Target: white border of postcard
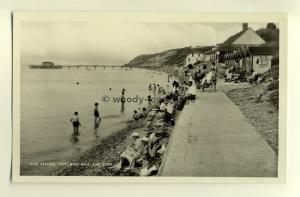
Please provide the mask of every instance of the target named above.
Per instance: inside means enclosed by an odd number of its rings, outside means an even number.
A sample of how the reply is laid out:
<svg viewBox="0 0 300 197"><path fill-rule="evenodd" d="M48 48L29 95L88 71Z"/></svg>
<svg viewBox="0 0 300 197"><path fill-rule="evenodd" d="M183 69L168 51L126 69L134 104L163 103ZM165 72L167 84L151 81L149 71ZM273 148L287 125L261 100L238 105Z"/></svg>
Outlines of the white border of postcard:
<svg viewBox="0 0 300 197"><path fill-rule="evenodd" d="M287 107L287 13L220 13L172 12L15 12L13 15L13 131L12 180L15 182L91 182L114 183L126 182L129 183L284 183L286 180L286 145L287 127L286 123ZM278 134L279 142L278 165L278 177L273 178L239 177L147 177L124 177L86 176L20 176L20 46L20 26L21 22L28 21L46 22L47 21L89 21L96 20L109 22L110 21L127 22L131 21L136 22L246 22L275 22L279 24L280 32L280 67L280 84L279 91L280 95L279 114L279 129Z"/></svg>

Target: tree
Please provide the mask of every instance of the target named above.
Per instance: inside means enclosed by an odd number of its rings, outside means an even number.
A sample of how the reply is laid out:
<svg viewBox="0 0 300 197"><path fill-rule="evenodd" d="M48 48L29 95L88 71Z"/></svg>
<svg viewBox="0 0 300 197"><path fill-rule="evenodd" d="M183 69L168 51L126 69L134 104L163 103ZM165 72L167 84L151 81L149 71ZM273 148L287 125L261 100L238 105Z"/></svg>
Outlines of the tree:
<svg viewBox="0 0 300 197"><path fill-rule="evenodd" d="M267 28L262 28L256 31L266 42L279 42L279 30L274 23L268 23L266 27Z"/></svg>
<svg viewBox="0 0 300 197"><path fill-rule="evenodd" d="M276 30L277 28L277 26L273 23L268 23L266 27L267 29Z"/></svg>

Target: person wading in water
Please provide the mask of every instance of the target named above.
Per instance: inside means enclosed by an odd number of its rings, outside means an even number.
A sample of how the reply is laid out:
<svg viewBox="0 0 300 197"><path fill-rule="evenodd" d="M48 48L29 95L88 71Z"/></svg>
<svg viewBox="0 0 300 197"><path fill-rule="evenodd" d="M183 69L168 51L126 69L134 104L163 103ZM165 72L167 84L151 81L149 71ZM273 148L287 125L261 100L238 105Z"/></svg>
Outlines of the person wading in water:
<svg viewBox="0 0 300 197"><path fill-rule="evenodd" d="M101 120L99 111L98 106L99 105L96 101L94 111L93 116L94 114L94 128L97 129L99 127L100 123Z"/></svg>
<svg viewBox="0 0 300 197"><path fill-rule="evenodd" d="M125 89L123 89L121 95L122 93L121 98L121 113L124 113L125 107L125 103L126 99L124 95L125 91Z"/></svg>
<svg viewBox="0 0 300 197"><path fill-rule="evenodd" d="M79 119L78 112L74 112L74 116L70 119L72 120L70 120L73 126L73 135L79 135L79 126L81 126L80 120Z"/></svg>

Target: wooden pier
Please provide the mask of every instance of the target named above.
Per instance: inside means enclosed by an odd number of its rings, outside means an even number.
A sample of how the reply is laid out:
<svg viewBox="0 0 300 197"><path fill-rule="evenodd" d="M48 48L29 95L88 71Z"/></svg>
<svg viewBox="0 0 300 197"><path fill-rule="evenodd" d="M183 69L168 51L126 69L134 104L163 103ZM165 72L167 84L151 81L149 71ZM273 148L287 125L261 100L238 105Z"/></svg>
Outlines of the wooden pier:
<svg viewBox="0 0 300 197"><path fill-rule="evenodd" d="M61 67L64 69L82 69L91 70L104 69L102 70L109 69L120 69L122 70L125 69L123 70L130 69L131 71L132 67L130 66L123 66L107 65L72 65L68 66L66 65Z"/></svg>
<svg viewBox="0 0 300 197"><path fill-rule="evenodd" d="M129 66L124 66L106 65L56 65L52 66L34 65L30 65L29 68L34 69L77 69L94 70L100 69L104 70L107 69L111 69L132 70L133 67Z"/></svg>

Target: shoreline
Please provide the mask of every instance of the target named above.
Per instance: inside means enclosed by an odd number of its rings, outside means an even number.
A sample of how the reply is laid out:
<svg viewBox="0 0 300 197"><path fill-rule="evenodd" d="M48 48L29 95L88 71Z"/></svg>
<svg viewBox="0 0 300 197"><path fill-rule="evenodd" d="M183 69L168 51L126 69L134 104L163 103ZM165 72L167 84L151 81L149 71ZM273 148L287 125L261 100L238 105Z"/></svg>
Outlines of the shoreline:
<svg viewBox="0 0 300 197"><path fill-rule="evenodd" d="M84 152L76 158L69 161L77 165L71 166L64 166L60 167L49 174L53 176L121 176L135 176L138 174L134 172L116 172L111 168L114 166L120 161L120 157L121 153L125 150L128 144L129 139L132 133L137 132L142 136L146 134L144 128L146 125L145 119L141 119L137 121L132 120L127 121L127 125L123 128L111 135L105 138L95 146ZM169 136L165 140L167 145L172 132L173 132L174 126L170 126L165 128ZM163 72L167 74L174 74L162 69L156 69L150 68L142 68L146 70L158 71ZM174 117L175 121L180 113L178 110ZM164 152L162 156L158 162L161 163Z"/></svg>
<svg viewBox="0 0 300 197"><path fill-rule="evenodd" d="M113 134L108 136L99 142L97 145L86 151L76 158L71 160L71 163L75 163L82 164L84 163L88 165L72 166L64 166L49 174L55 176L83 176L81 175L90 176L92 175L97 176L108 176L113 174L106 167L111 167L119 161L118 156L123 150L126 146L126 140L130 134L139 129L143 128L144 125L142 120L136 121L130 120L125 127Z"/></svg>

